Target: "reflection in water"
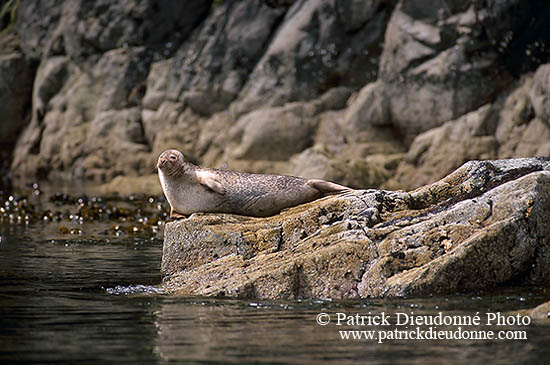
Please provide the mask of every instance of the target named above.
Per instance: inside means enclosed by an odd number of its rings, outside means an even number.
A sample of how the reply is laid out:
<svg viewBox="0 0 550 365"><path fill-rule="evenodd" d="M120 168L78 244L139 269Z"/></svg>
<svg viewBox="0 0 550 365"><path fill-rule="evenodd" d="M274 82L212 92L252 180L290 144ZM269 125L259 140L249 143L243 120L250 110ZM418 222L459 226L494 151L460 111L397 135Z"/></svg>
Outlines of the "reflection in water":
<svg viewBox="0 0 550 365"><path fill-rule="evenodd" d="M11 362L18 360L37 362L82 361L104 360L111 362L126 360L156 359L150 348L151 339L156 335L149 307L154 304L155 298L147 297L131 299L126 296L107 295L105 288L140 283L147 285L156 284L160 282L159 267L161 241L131 240L109 244L99 241L36 241L28 238L3 236L0 248L0 360Z"/></svg>
<svg viewBox="0 0 550 365"><path fill-rule="evenodd" d="M332 323L326 326L318 326L315 321L317 313L326 312L334 318L337 311L352 314L414 312L418 314L472 314L476 312L505 311L532 307L546 300L548 294L543 290L526 289L478 296L452 296L445 298L403 299L351 301L250 301L221 298L179 298L163 295L156 286L161 282L159 270L162 247L161 239L140 238L112 239L50 239L38 230L15 235L3 233L0 243L0 362L98 362L115 363L126 361L131 363L176 361L180 362L259 363L393 363L458 362L497 362L542 363L550 355L548 327L533 324L528 327L528 341L396 341L340 340L338 332L341 328Z"/></svg>
<svg viewBox="0 0 550 365"><path fill-rule="evenodd" d="M441 298L405 300L378 300L354 302L309 302L289 303L269 302L260 304L224 299L202 299L196 300L176 299L160 302L160 310L154 314L157 331L155 351L163 360L172 361L180 359L223 361L230 359L237 361L292 363L317 363L329 361L336 363L428 363L432 362L451 363L471 361L493 363L513 359L529 363L543 363L544 358L550 351L545 344L550 337L545 326L530 325L527 329L528 341L518 341L436 340L432 341L398 340L388 340L381 343L370 340L341 340L338 330L351 329L365 330L386 328L380 327L341 327L332 323L326 326L318 326L315 321L317 313L325 312L336 318L337 311L349 314L386 313L392 319L391 326L385 329L395 330L395 313L414 313L418 315L436 315L440 310L446 315L475 315L476 311L484 312L491 311L491 299L452 297L447 299ZM519 302L508 297L506 307L517 308ZM473 326L470 330L487 330L487 326ZM456 330L456 327L442 326L442 330ZM504 327L499 329L518 329L514 327Z"/></svg>

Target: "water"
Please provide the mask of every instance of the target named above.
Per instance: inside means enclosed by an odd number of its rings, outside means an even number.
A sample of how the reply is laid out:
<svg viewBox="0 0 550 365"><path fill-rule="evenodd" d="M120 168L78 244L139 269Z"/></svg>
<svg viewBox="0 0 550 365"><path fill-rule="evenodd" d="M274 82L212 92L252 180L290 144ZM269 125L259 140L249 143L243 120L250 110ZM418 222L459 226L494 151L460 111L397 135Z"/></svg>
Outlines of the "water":
<svg viewBox="0 0 550 365"><path fill-rule="evenodd" d="M161 363L172 362L195 363L356 364L373 363L545 363L550 354L550 327L532 322L529 326L479 326L474 328L525 330L528 338L524 340L389 340L379 343L375 340L341 340L338 330L394 330L396 326L349 327L335 325L338 312L352 315L384 312L395 320L396 313L413 313L434 316L441 312L445 315L474 315L478 311L484 317L486 312L504 312L533 307L547 300L550 296L547 290L534 288L503 289L488 293L422 298L350 301L305 300L301 301L257 301L222 298L189 298L173 297L159 292L162 235L110 237L99 223L83 226L84 234L76 237L56 234L55 225L48 234L48 224L15 229L11 226L0 226L0 360L9 363ZM328 313L332 322L322 327L315 322L320 312Z"/></svg>

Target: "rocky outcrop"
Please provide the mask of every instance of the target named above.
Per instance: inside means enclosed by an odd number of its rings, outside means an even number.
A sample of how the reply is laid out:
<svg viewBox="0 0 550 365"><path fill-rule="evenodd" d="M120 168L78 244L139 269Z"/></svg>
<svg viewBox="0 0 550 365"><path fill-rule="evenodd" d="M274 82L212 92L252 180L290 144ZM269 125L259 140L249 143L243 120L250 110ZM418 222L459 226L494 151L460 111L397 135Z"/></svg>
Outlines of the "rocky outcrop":
<svg viewBox="0 0 550 365"><path fill-rule="evenodd" d="M34 82L32 98L32 119L29 126L22 133L15 148L12 169L14 176L59 178L67 180L84 179L100 182L109 181L119 175L151 174L154 165L144 133L141 117L141 108L137 107L143 97L145 83L151 63L158 59L173 55L178 46L188 37L195 26L203 20L210 8L209 1L195 1L174 3L149 1L141 2L125 1L113 3L107 1L89 2L85 1L45 2L28 0L20 3L16 28L21 36L21 47L27 58L40 62Z"/></svg>
<svg viewBox="0 0 550 365"><path fill-rule="evenodd" d="M540 66L534 76L533 84L529 92L529 97L536 117L548 125L550 122L550 100L548 96L550 95L550 64Z"/></svg>
<svg viewBox="0 0 550 365"><path fill-rule="evenodd" d="M469 162L439 181L412 191L361 190L326 198L286 210L274 217L254 218L225 214L194 214L189 219L166 223L162 265L165 287L177 294L194 295L221 295L251 298L348 298L437 294L481 290L509 283L520 284L550 285L550 251L548 244L550 228L550 158L519 159Z"/></svg>
<svg viewBox="0 0 550 365"><path fill-rule="evenodd" d="M0 144L4 145L9 144L13 145L17 137L19 130L25 123L25 113L30 106L25 104L31 92L32 78L31 68L21 54L12 53L5 55L0 53L0 114L4 120L0 124Z"/></svg>
<svg viewBox="0 0 550 365"><path fill-rule="evenodd" d="M118 176L150 180L156 158L166 147L182 150L189 159L204 165L256 172L290 173L310 178L327 178L359 188L414 188L441 178L470 159L549 156L548 69L550 62L550 4L543 1L453 1L397 0L199 1L168 2L146 1L22 0L17 2L17 48L4 47L1 64L0 100L8 100L6 114L10 147L10 169L15 178L74 179L110 184Z"/></svg>
<svg viewBox="0 0 550 365"><path fill-rule="evenodd" d="M0 180L0 188L3 184L3 181L10 166L11 154L21 129L27 124L30 118L30 96L32 92L33 65L24 56L19 48L19 41L16 34L6 29L0 39L0 114L1 118L0 127L0 173L3 177Z"/></svg>
<svg viewBox="0 0 550 365"><path fill-rule="evenodd" d="M528 311L527 315L529 315L533 320L538 321L542 321L547 324L550 319L550 302L546 302L546 303L541 304L530 311Z"/></svg>
<svg viewBox="0 0 550 365"><path fill-rule="evenodd" d="M358 87L376 79L379 58L381 53L386 24L396 1L390 0L375 0L366 2L322 0L296 1L287 13L284 21L280 26L242 91L235 109L239 115L266 105L278 106L288 102L317 98L331 88L340 86Z"/></svg>

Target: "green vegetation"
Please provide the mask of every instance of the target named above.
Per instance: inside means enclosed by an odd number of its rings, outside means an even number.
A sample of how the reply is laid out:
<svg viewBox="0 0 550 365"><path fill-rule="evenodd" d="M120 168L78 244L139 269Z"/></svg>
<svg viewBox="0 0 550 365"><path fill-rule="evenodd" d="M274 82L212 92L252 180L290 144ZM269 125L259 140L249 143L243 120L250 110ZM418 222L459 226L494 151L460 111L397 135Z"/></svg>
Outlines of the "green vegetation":
<svg viewBox="0 0 550 365"><path fill-rule="evenodd" d="M2 33L12 28L16 21L17 10L19 6L20 0L0 0L0 32Z"/></svg>
<svg viewBox="0 0 550 365"><path fill-rule="evenodd" d="M226 1L224 0L213 0L210 11L211 11L211 13L220 5L224 3Z"/></svg>

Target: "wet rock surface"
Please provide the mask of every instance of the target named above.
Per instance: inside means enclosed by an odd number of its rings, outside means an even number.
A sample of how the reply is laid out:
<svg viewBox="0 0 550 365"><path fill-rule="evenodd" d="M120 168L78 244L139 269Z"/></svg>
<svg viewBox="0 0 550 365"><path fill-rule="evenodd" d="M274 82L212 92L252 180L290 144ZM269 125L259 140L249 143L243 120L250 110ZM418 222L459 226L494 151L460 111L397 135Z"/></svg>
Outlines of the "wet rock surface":
<svg viewBox="0 0 550 365"><path fill-rule="evenodd" d="M165 287L173 293L187 295L215 295L254 298L350 298L421 295L476 291L509 284L546 286L550 284L548 240L550 236L550 159L540 158L519 159L469 162L437 182L412 191L360 190L323 199L286 210L278 215L261 219L225 214L195 214L187 219L166 223L162 265Z"/></svg>

